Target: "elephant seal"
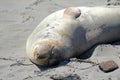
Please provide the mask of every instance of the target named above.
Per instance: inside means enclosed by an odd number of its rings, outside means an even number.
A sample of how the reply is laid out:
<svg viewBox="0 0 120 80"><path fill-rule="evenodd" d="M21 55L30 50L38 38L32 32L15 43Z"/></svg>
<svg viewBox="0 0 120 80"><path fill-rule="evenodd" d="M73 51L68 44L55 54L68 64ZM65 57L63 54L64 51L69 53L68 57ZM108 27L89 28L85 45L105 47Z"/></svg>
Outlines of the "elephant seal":
<svg viewBox="0 0 120 80"><path fill-rule="evenodd" d="M35 63L36 64L44 66L49 66L57 64L61 61L68 59L72 58L70 57L75 57L79 56L92 47L96 44L101 43L105 43L113 41L120 40L120 8L118 7L70 7L66 9L65 9L55 12L44 19L37 27L28 38L27 43L26 50L27 48L27 54L31 61Z"/></svg>

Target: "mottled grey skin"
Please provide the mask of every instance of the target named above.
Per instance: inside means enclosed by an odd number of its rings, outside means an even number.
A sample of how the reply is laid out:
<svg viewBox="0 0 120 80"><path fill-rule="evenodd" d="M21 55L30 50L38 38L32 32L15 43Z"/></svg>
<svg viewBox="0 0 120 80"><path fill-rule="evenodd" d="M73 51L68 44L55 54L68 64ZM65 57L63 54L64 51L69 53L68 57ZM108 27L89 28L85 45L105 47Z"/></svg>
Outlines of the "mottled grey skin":
<svg viewBox="0 0 120 80"><path fill-rule="evenodd" d="M54 13L45 18L37 27L29 37L27 41L27 45L26 47L28 56L32 62L33 62L39 65L46 66L50 66L59 63L59 62L72 57L76 57L82 54L89 49L94 45L100 43L105 43L113 41L120 40L120 8L118 7L110 7L112 8L104 7L82 7L74 8L76 7L71 7L64 10L61 10Z"/></svg>

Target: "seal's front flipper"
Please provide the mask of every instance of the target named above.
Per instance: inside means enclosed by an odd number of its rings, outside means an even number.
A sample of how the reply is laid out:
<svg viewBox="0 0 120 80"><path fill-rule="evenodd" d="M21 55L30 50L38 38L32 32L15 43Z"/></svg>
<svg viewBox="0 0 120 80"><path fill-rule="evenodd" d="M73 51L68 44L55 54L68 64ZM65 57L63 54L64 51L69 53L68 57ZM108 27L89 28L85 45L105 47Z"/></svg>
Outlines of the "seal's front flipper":
<svg viewBox="0 0 120 80"><path fill-rule="evenodd" d="M70 7L66 9L65 10L63 16L63 18L70 18L74 19L78 18L81 14L81 12L79 8L75 7Z"/></svg>

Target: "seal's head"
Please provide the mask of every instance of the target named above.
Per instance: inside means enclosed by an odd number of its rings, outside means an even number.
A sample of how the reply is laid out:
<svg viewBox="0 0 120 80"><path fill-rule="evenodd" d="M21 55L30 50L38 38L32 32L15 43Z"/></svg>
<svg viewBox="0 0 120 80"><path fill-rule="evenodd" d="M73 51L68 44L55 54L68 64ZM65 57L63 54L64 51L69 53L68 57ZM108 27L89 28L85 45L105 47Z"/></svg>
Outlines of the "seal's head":
<svg viewBox="0 0 120 80"><path fill-rule="evenodd" d="M37 43L34 47L32 52L32 56L31 61L38 65L45 66L49 66L58 64L62 59L61 56L62 58L62 53L59 48L61 47L57 44L59 43L47 41L42 41L44 42Z"/></svg>
<svg viewBox="0 0 120 80"><path fill-rule="evenodd" d="M69 53L72 53L71 50L67 49L69 48L63 49L65 47L61 47L64 45L60 45L60 42L62 43L62 41L61 41L57 42L59 41L55 39L56 41L51 40L47 39L49 41L45 41L35 42L37 43L31 46L34 46L30 49L33 51L30 51L29 55L28 55L32 62L33 62L39 65L45 66L49 66L57 64L61 61L70 57L72 54ZM78 8L74 7L70 7L66 9L63 14L63 24L61 23L63 29L65 29L66 26L74 26L72 27L76 26L76 21L77 23L76 18L78 18L80 16L81 12ZM64 41L65 44L66 42L68 40L60 39ZM59 36L58 36L56 37L61 37ZM74 23L75 25L72 24Z"/></svg>

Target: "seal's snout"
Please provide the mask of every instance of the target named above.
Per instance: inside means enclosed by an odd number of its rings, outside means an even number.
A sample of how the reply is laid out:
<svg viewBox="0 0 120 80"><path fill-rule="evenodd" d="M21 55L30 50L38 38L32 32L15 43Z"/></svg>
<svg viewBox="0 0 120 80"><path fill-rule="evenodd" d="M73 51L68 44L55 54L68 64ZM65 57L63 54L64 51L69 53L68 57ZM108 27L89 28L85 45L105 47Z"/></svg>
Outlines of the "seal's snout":
<svg viewBox="0 0 120 80"><path fill-rule="evenodd" d="M33 51L34 57L34 59L32 61L37 64L40 65L45 66L49 65L49 60L51 52L51 47L47 45L39 44L37 45L36 45Z"/></svg>
<svg viewBox="0 0 120 80"><path fill-rule="evenodd" d="M60 59L58 58L60 58L60 54L61 54L59 50L58 49L58 44L54 42L55 43L42 42L41 43L34 45L33 52L32 53L34 57L31 58L31 61L38 65L45 66L50 66L58 64Z"/></svg>
<svg viewBox="0 0 120 80"><path fill-rule="evenodd" d="M50 48L44 45L37 45L34 50L34 57L37 59L42 59L46 58L49 54L48 55L49 51L48 49Z"/></svg>

